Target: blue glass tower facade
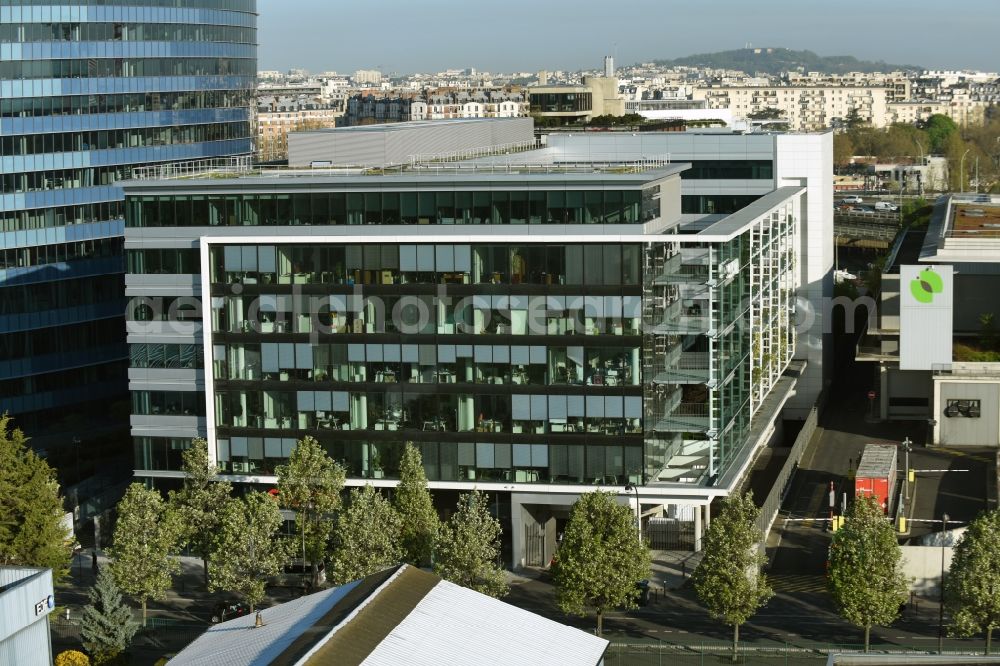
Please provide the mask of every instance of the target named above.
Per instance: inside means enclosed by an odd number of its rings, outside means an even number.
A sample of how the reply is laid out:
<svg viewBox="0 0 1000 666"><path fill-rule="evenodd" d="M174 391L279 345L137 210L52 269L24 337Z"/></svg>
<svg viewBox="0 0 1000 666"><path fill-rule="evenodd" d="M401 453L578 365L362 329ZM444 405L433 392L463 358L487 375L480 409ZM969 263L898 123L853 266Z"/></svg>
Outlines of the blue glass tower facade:
<svg viewBox="0 0 1000 666"><path fill-rule="evenodd" d="M29 434L66 431L74 414L120 415L125 428L128 354L125 336L124 221L122 191L116 186L135 166L252 154L251 116L256 72L256 0L80 0L71 4L42 0L0 0L0 412L10 412ZM120 413L110 406L121 399Z"/></svg>

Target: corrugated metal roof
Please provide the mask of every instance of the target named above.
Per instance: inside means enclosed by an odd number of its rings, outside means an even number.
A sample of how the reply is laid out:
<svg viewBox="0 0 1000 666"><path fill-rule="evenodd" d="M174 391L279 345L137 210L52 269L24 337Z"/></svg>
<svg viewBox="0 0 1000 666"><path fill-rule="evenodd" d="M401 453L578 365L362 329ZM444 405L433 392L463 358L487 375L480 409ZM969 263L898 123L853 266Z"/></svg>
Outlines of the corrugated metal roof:
<svg viewBox="0 0 1000 666"><path fill-rule="evenodd" d="M569 627L493 598L442 580L420 601L409 615L393 629L362 663L366 666L442 666L475 664L479 666L538 664L550 666L594 666L600 662L609 642L575 628Z"/></svg>
<svg viewBox="0 0 1000 666"><path fill-rule="evenodd" d="M302 634L309 629L362 581L356 581L345 585L299 598L261 611L266 626L254 628L255 616L249 615L213 626L168 662L172 666L214 666L220 664L230 664L252 666L264 666L280 656Z"/></svg>
<svg viewBox="0 0 1000 666"><path fill-rule="evenodd" d="M891 472L897 456L897 447L893 445L877 444L866 445L856 471L856 477L868 478L873 477L883 478L888 476Z"/></svg>

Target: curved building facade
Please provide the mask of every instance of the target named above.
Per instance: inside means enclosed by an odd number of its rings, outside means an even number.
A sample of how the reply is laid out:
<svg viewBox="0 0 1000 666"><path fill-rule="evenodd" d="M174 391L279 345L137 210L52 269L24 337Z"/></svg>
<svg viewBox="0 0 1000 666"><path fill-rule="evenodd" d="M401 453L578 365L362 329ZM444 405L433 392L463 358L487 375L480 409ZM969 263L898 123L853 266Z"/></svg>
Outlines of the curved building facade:
<svg viewBox="0 0 1000 666"><path fill-rule="evenodd" d="M80 414L120 415L125 428L128 354L125 335L125 273L123 195L117 184L139 165L249 155L253 152L251 126L256 70L256 0L79 0L71 4L45 0L0 0L0 412L10 412L29 434L66 432L80 426ZM121 412L110 406L123 400Z"/></svg>

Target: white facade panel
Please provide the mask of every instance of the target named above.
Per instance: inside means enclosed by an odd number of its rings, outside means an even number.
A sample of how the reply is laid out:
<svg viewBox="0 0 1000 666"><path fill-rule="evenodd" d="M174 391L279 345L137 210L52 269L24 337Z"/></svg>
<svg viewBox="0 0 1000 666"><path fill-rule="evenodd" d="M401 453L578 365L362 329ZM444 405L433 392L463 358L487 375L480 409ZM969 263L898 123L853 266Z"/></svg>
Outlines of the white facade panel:
<svg viewBox="0 0 1000 666"><path fill-rule="evenodd" d="M900 370L932 370L934 365L950 364L952 359L953 336L954 274L952 265L929 266L903 265L900 269Z"/></svg>
<svg viewBox="0 0 1000 666"><path fill-rule="evenodd" d="M51 640L49 636L48 615L55 606L53 582L51 570L34 569L18 567L0 567L0 628L0 664L16 664L20 666L49 666L52 662Z"/></svg>

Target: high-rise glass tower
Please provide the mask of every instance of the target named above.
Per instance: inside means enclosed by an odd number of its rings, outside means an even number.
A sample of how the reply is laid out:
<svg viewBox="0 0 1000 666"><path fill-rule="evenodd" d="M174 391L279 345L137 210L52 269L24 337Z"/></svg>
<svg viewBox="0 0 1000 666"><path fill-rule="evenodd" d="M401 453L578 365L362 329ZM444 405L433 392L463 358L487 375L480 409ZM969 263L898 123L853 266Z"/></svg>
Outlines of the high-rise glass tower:
<svg viewBox="0 0 1000 666"><path fill-rule="evenodd" d="M85 427L80 415L120 416L126 428L127 370L122 192L115 184L140 165L252 154L251 118L256 70L256 0L78 0L69 4L52 0L0 0L0 412L10 412L29 434L62 433ZM111 406L122 399L121 411ZM175 272L165 264L163 274Z"/></svg>

